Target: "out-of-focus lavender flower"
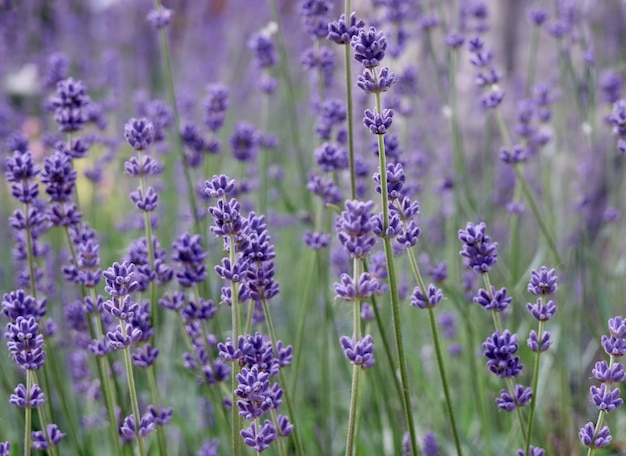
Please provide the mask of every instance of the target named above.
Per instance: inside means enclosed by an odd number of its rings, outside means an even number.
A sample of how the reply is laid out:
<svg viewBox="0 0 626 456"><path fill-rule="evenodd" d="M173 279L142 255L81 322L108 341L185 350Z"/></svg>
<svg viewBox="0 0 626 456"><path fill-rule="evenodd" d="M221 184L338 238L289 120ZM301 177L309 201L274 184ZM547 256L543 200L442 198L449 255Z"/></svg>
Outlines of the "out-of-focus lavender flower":
<svg viewBox="0 0 626 456"><path fill-rule="evenodd" d="M36 182L31 182L40 172L39 166L34 163L32 155L30 151L22 152L15 150L12 156L6 157L5 162L6 169L5 174L7 181L11 183L11 188L12 196L22 203L27 204L31 204L35 201L39 194L38 185Z"/></svg>
<svg viewBox="0 0 626 456"><path fill-rule="evenodd" d="M460 253L470 268L479 273L484 273L489 271L497 261L497 242L492 242L491 237L486 234L486 226L483 221L475 225L469 221L465 230L459 230L458 236L463 244Z"/></svg>
<svg viewBox="0 0 626 456"><path fill-rule="evenodd" d="M299 7L299 11L305 31L317 39L323 38L327 36L329 28L329 19L328 15L330 10L331 5L328 0L300 0Z"/></svg>
<svg viewBox="0 0 626 456"><path fill-rule="evenodd" d="M527 160L528 154L526 150L522 145L516 144L510 150L507 148L502 148L500 154L500 158L504 163L512 165L523 162Z"/></svg>
<svg viewBox="0 0 626 456"><path fill-rule="evenodd" d="M0 456L10 456L11 445L10 442L6 441L4 442L0 442Z"/></svg>
<svg viewBox="0 0 626 456"><path fill-rule="evenodd" d="M233 156L240 161L246 161L253 160L258 155L258 148L260 144L261 136L254 126L246 122L240 122L235 125L235 130L230 140Z"/></svg>
<svg viewBox="0 0 626 456"><path fill-rule="evenodd" d="M323 177L315 175L311 175L307 183L307 189L312 193L322 198L324 204L339 204L343 199L339 188L329 179L324 179Z"/></svg>
<svg viewBox="0 0 626 456"><path fill-rule="evenodd" d="M465 42L465 37L461 34L455 30L451 30L445 37L445 42L448 47L455 50L460 48Z"/></svg>
<svg viewBox="0 0 626 456"><path fill-rule="evenodd" d="M331 172L348 168L348 155L345 149L332 143L325 142L318 148L314 152L316 161L319 167L326 172Z"/></svg>
<svg viewBox="0 0 626 456"><path fill-rule="evenodd" d="M46 299L37 300L31 296L25 293L24 289L18 289L4 294L2 300L2 313L11 320L15 321L19 317L32 317L38 322L46 313Z"/></svg>
<svg viewBox="0 0 626 456"><path fill-rule="evenodd" d="M57 446L63 438L66 435L60 431L56 424L48 424L46 428L47 430L47 434L50 440L50 442L53 446ZM49 448L49 444L43 431L34 431L32 433L33 447L39 450L46 450Z"/></svg>
<svg viewBox="0 0 626 456"><path fill-rule="evenodd" d="M152 122L145 118L135 119L137 118L131 118L126 124L124 130L124 135L127 141L135 150L140 151L147 149L154 140L154 126Z"/></svg>
<svg viewBox="0 0 626 456"><path fill-rule="evenodd" d="M265 420L264 425L257 429L257 424L254 422L247 428L240 431L240 434L247 446L258 452L262 452L268 449L270 444L276 440L277 438L276 430L273 424L270 420Z"/></svg>
<svg viewBox="0 0 626 456"><path fill-rule="evenodd" d="M579 433L579 439L581 440L582 444L590 448L603 448L609 445L612 439L608 426L603 426L596 434L595 425L593 422L588 422L581 429Z"/></svg>
<svg viewBox="0 0 626 456"><path fill-rule="evenodd" d="M152 27L156 29L160 29L166 27L170 24L173 14L172 10L162 6L157 9L153 9L147 14L146 18Z"/></svg>
<svg viewBox="0 0 626 456"><path fill-rule="evenodd" d="M196 454L196 456L218 456L218 452L217 449L219 444L219 440L217 439L212 439L211 441L207 442L205 442L201 448Z"/></svg>
<svg viewBox="0 0 626 456"><path fill-rule="evenodd" d="M208 255L202 246L200 235L191 235L188 233L182 233L172 245L174 252L172 260L180 265L180 269L176 273L176 277L180 285L184 287L190 287L203 281L206 277L206 268L204 261Z"/></svg>
<svg viewBox="0 0 626 456"><path fill-rule="evenodd" d="M532 445L530 445L529 451L529 455L527 456L544 456L545 452L545 450L539 447L536 447ZM524 450L519 449L517 453L517 456L526 456Z"/></svg>
<svg viewBox="0 0 626 456"><path fill-rule="evenodd" d="M603 71L600 77L599 86L601 92L606 103L611 104L616 103L620 99L620 95L622 83L622 79L618 73L611 69L606 69L608 70Z"/></svg>
<svg viewBox="0 0 626 456"><path fill-rule="evenodd" d="M16 319L15 323L11 322L7 324L4 336L7 340L7 346L14 362L23 368L29 370L36 370L42 367L46 357L43 345L44 341L43 335L39 333L39 326L34 317L30 316L24 317L20 316Z"/></svg>
<svg viewBox="0 0 626 456"><path fill-rule="evenodd" d="M528 18L532 24L539 27L544 24L547 19L547 14L545 10L539 6L533 6L528 13Z"/></svg>
<svg viewBox="0 0 626 456"><path fill-rule="evenodd" d="M424 435L422 441L422 448L424 456L440 456L439 446L437 442L435 434L431 431L427 431Z"/></svg>
<svg viewBox="0 0 626 456"><path fill-rule="evenodd" d="M306 231L304 237L304 241L308 247L314 250L319 250L327 247L331 240L331 235L321 232L312 232Z"/></svg>
<svg viewBox="0 0 626 456"><path fill-rule="evenodd" d="M216 132L223 126L225 118L226 112L229 106L228 97L228 91L227 87L221 84L211 84L208 88L208 95L204 102L204 122L211 131Z"/></svg>
<svg viewBox="0 0 626 456"><path fill-rule="evenodd" d="M87 115L84 108L90 103L90 99L86 94L86 90L82 81L75 80L72 78L68 78L57 82L56 95L50 99L50 104L55 110L55 119L60 127L60 131L67 132L80 131L87 120Z"/></svg>
<svg viewBox="0 0 626 456"><path fill-rule="evenodd" d="M47 64L43 79L43 84L47 89L51 89L55 88L58 82L67 78L70 64L68 57L64 54L60 52L57 52L50 55L47 60Z"/></svg>
<svg viewBox="0 0 626 456"><path fill-rule="evenodd" d="M274 41L271 36L267 31L262 31L251 36L247 44L248 48L253 52L256 66L260 68L268 68L274 66L278 63L278 55L276 51L276 47Z"/></svg>
<svg viewBox="0 0 626 456"><path fill-rule="evenodd" d="M354 58L366 68L374 68L378 66L384 57L387 46L387 42L383 33L377 31L373 26L368 29L370 30L360 29L358 35L353 36L351 40L351 45L354 50Z"/></svg>
<svg viewBox="0 0 626 456"><path fill-rule="evenodd" d="M72 199L77 173L72 168L72 161L69 156L55 149L52 155L45 160L43 171L41 173L42 179L42 183L46 184L46 192L50 197L51 201L58 202L66 202Z"/></svg>
<svg viewBox="0 0 626 456"><path fill-rule="evenodd" d="M340 341L345 355L350 362L363 368L367 368L371 367L375 364L374 351L374 346L371 335L367 335L355 342L353 338L349 338L345 336L340 337Z"/></svg>

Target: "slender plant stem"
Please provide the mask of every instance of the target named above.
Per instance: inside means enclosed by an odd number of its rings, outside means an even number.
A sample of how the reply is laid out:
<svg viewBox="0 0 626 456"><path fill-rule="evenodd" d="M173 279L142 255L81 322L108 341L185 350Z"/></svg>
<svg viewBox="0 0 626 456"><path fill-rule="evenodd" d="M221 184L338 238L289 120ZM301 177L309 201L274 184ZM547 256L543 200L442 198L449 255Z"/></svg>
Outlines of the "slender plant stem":
<svg viewBox="0 0 626 456"><path fill-rule="evenodd" d="M31 371L27 369L26 389L26 393L27 407L25 407L25 418L24 441L24 456L30 456L31 452L31 440L32 418L32 410L30 406L28 406L30 402L30 392L33 383L32 378Z"/></svg>
<svg viewBox="0 0 626 456"><path fill-rule="evenodd" d="M391 303L392 317L394 329L396 348L398 358L403 396L403 408L407 427L409 432L412 455L417 456L419 449L417 445L417 441L413 417L406 361L404 350L402 331L397 279L390 238L384 237L383 239L388 275ZM389 218L388 197L385 148L383 135L378 135L378 143L379 167L381 179L381 202L383 214L383 234L387 231ZM380 93L376 93L376 108L378 113L382 116L382 105ZM375 82L377 79L377 73L374 67L372 71Z"/></svg>
<svg viewBox="0 0 626 456"><path fill-rule="evenodd" d="M535 409L538 396L538 385L540 361L542 352L540 349L536 354L534 365L534 368L532 384L532 390L533 394L530 406L530 410L528 420L528 429L525 447L525 454L529 456L530 443L534 421ZM545 321L539 321L538 332L538 340L540 344L542 339Z"/></svg>
<svg viewBox="0 0 626 456"><path fill-rule="evenodd" d="M168 98L174 116L175 140L176 145L181 161L182 166L192 213L192 218L194 222L196 232L201 234L201 228L196 198L189 168L184 153L184 146L180 130L181 123L177 104L172 71L170 53L167 37L167 28L163 27L159 29L160 42L160 46L163 59L163 68ZM154 0L155 9L161 11L161 0Z"/></svg>
<svg viewBox="0 0 626 456"><path fill-rule="evenodd" d="M281 26L280 16L276 0L270 0L273 20L277 25L277 42L280 58L279 63L279 67L285 88L287 92L288 101L287 105L289 110L288 121L292 138L292 142L294 146L296 155L296 162L300 176L300 182L306 182L307 168L306 162L304 158L304 154L300 140L300 134L298 126L298 118L296 105L295 92L289 72L288 54L286 48ZM304 205L309 212L311 208L311 201L309 192L303 184L303 197Z"/></svg>
<svg viewBox="0 0 626 456"><path fill-rule="evenodd" d="M356 176L354 150L353 102L352 97L352 75L350 43L344 43L345 74L347 117L348 143L349 173L350 171L350 194L352 200L356 199ZM350 20L351 10L351 4L350 0L345 0L344 10L346 22Z"/></svg>
<svg viewBox="0 0 626 456"><path fill-rule="evenodd" d="M232 431L231 435L232 451L233 456L241 456L242 452L241 443L241 439L239 433L241 429L241 420L237 408L234 393L238 385L236 377L239 370L237 363L234 363L231 375L231 392L232 398L231 415ZM237 345L240 332L239 302L238 297L239 290L237 282L231 282L231 314L232 338L233 344ZM229 258L232 265L236 264L236 247L234 234L229 235Z"/></svg>
<svg viewBox="0 0 626 456"><path fill-rule="evenodd" d="M156 372L155 365L153 364L147 368L148 385L149 384L151 399L156 408L160 402L156 377ZM157 438L158 442L159 450L159 454L162 456L167 456L168 452L167 444L163 427L162 425L156 425Z"/></svg>
<svg viewBox="0 0 626 456"><path fill-rule="evenodd" d="M145 456L147 455L144 443L143 437L139 435L139 429L141 418L140 414L133 370L130 349L130 347L124 347L124 358L127 376L129 391L131 400L131 404L135 420L135 436L137 440L140 456ZM124 337L127 337L126 321L119 319L121 331ZM113 298L117 300L121 298Z"/></svg>
<svg viewBox="0 0 626 456"><path fill-rule="evenodd" d="M540 28L534 25L531 37L531 44L529 58L528 70L525 89L525 96L528 97L530 96L530 92L534 81L535 71L537 56L537 51L539 40L539 32Z"/></svg>
<svg viewBox="0 0 626 456"><path fill-rule="evenodd" d="M279 370L279 379L282 386L283 384L284 397L290 417L291 421L294 426L292 433L296 444L296 454L299 456L303 456L304 452L300 438L300 434L296 422L296 415L291 394L287 386L286 378L281 367ZM274 352L277 357L278 354L277 339L267 301L263 296L261 300L262 304L267 328L270 335L271 341L274 348Z"/></svg>
<svg viewBox="0 0 626 456"><path fill-rule="evenodd" d="M345 456L351 456L354 454L355 438L355 432L357 416L356 416L358 401L358 396L360 375L362 370L360 366L355 364L353 368L351 392L351 400L349 416L349 423L346 447Z"/></svg>
<svg viewBox="0 0 626 456"><path fill-rule="evenodd" d="M441 379L446 405L457 453L458 456L462 455L461 446L454 412L451 399L445 368L443 362L444 358L441 351L441 346L435 317L433 307L428 306L429 317L431 333L436 354L438 367ZM427 300L427 289L420 273L418 265L412 250L408 249L408 255L412 270L423 295Z"/></svg>

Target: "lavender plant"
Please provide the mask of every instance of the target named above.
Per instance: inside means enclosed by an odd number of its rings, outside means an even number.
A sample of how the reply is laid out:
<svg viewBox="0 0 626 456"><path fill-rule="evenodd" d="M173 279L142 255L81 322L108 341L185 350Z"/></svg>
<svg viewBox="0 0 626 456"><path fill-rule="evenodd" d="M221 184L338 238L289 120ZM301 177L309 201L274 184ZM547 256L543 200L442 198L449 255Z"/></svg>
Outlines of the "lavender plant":
<svg viewBox="0 0 626 456"><path fill-rule="evenodd" d="M0 389L8 405L0 408L0 455L19 454L194 454L202 456L262 454L435 454L605 455L620 453L623 320L620 315L625 244L622 236L626 105L622 98L624 6L619 2L521 2L376 0L357 2L335 0L179 2L147 3L3 2L0 7L0 219L2 326Z"/></svg>

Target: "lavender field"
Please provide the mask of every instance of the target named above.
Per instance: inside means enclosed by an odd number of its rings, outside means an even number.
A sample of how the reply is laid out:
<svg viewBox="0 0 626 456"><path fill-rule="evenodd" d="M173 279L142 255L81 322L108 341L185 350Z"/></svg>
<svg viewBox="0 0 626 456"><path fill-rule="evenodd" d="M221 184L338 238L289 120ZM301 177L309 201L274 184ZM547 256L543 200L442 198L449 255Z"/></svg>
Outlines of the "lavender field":
<svg viewBox="0 0 626 456"><path fill-rule="evenodd" d="M0 0L0 337L0 455L90 456L399 455L533 456L626 455L626 415L619 386L626 378L621 358L626 352L626 90L626 2L563 0L169 0Z"/></svg>

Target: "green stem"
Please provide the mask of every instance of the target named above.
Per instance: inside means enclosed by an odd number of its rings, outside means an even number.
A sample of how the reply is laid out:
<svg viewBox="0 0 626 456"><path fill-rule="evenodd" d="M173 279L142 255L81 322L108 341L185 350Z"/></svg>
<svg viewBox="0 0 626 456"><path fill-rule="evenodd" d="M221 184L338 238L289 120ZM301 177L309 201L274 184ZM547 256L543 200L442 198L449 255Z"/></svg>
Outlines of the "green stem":
<svg viewBox="0 0 626 456"><path fill-rule="evenodd" d="M352 89L352 76L350 43L344 43L344 49L346 84L347 127L348 133L348 150L350 181L350 193L352 201L356 199L356 176L355 165L354 142L353 112ZM348 21L350 13L349 8L350 4L349 0L347 0L345 13L346 21Z"/></svg>
<svg viewBox="0 0 626 456"><path fill-rule="evenodd" d="M457 426L452 404L448 382L443 362L444 358L441 351L441 346L435 317L433 307L428 306L430 326L434 346L446 404L448 414L455 444L457 455L461 456L462 452L458 432ZM418 265L412 250L408 249L407 251L412 270L424 297L428 299L427 289L420 273Z"/></svg>
<svg viewBox="0 0 626 456"><path fill-rule="evenodd" d="M532 31L530 52L529 59L528 71L527 75L525 91L525 97L529 98L531 88L533 84L535 74L535 70L537 57L537 51L539 39L539 33L540 27L534 26Z"/></svg>
<svg viewBox="0 0 626 456"><path fill-rule="evenodd" d="M296 455L301 456L305 454L303 449L299 431L296 422L296 415L295 410L289 389L287 387L287 382L282 367L279 371L279 378L280 382L284 387L283 389L285 402L290 416L291 421L294 426L292 433L296 444ZM270 309L264 296L261 301L262 303L267 327L276 357L278 355L277 348L277 342L278 342L269 310Z"/></svg>
<svg viewBox="0 0 626 456"><path fill-rule="evenodd" d="M28 405L25 409L25 419L24 442L24 456L30 456L31 452L31 440L32 418L32 409ZM30 401L30 392L33 383L31 371L27 369L26 391L26 395L27 405Z"/></svg>
<svg viewBox="0 0 626 456"><path fill-rule="evenodd" d="M400 371L401 382L403 394L403 408L407 427L409 432L412 454L417 456L419 449L417 442L413 417L407 369L403 341L397 279L395 269L391 240L387 237L383 237L391 301L392 318L393 322L397 355ZM386 161L384 140L382 135L378 135L378 143L379 167L381 179L381 200L383 215L383 234L387 231L389 216L386 168ZM382 116L382 105L380 93L376 93L376 108L378 113ZM374 67L372 71L375 82L378 76Z"/></svg>
<svg viewBox="0 0 626 456"><path fill-rule="evenodd" d="M234 392L238 386L236 377L239 370L235 362L231 376L231 392L232 396L231 417L232 431L231 436L232 452L233 456L241 456L242 452L240 435L241 423L236 404ZM231 312L232 340L235 347L238 342L240 327L238 292L239 293L237 282L231 282ZM236 264L236 256L235 237L233 233L229 237L229 258L232 265Z"/></svg>
<svg viewBox="0 0 626 456"><path fill-rule="evenodd" d="M532 436L533 425L534 423L535 408L538 396L538 386L539 372L541 353L542 355L541 346L537 354L536 352L532 384L532 390L533 396L531 401L528 422L528 429L525 447L525 454L530 455L530 440ZM544 321L539 321L538 332L538 340L540 345L543 335Z"/></svg>
<svg viewBox="0 0 626 456"><path fill-rule="evenodd" d="M289 72L288 55L285 44L284 38L280 24L280 16L276 0L270 0L272 12L272 17L277 26L277 43L280 56L279 66L289 102L287 103L289 112L288 121L294 147L296 150L296 162L299 174L300 182L306 182L307 169L307 165L304 158L304 154L300 140L300 135L298 125L298 119L295 92ZM309 191L302 184L304 205L309 212L311 209L311 201Z"/></svg>
<svg viewBox="0 0 626 456"><path fill-rule="evenodd" d="M361 367L355 364L353 367L351 401L349 416L349 423L348 432L345 455L350 456L354 454L355 435L356 422L357 418L356 414L358 402L359 380L361 372Z"/></svg>
<svg viewBox="0 0 626 456"><path fill-rule="evenodd" d="M138 434L141 418L140 414L133 370L130 349L130 347L124 347L124 357L131 404L135 420L135 436L137 440L140 456L146 456L147 454L145 448L143 437ZM125 338L127 336L126 325L126 321L119 319L121 331ZM118 297L113 299L119 299Z"/></svg>
<svg viewBox="0 0 626 456"><path fill-rule="evenodd" d="M159 31L161 52L163 57L163 69L166 81L166 87L170 105L174 116L175 140L177 149L182 162L182 166L192 213L195 228L197 233L201 233L201 226L199 220L195 193L193 184L191 180L190 170L184 155L184 146L180 130L181 125L174 86L169 46L168 44L166 27L162 27ZM161 0L154 0L155 9L161 11Z"/></svg>
<svg viewBox="0 0 626 456"><path fill-rule="evenodd" d="M154 363L147 368L147 374L151 397L151 399L155 407L156 407L160 404L157 381L156 380L155 368ZM156 429L158 442L159 446L159 454L162 456L167 456L168 452L167 444L163 427L162 425L156 425Z"/></svg>

